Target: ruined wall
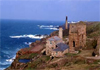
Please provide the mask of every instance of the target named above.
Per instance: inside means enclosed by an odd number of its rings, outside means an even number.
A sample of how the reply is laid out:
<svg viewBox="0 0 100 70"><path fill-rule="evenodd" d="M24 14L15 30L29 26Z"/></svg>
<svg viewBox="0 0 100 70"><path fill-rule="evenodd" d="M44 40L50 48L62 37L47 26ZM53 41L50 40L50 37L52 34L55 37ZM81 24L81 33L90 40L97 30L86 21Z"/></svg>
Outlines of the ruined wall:
<svg viewBox="0 0 100 70"><path fill-rule="evenodd" d="M69 33L69 43L70 51L73 51L79 49L83 47L85 47L86 41L86 24L82 23L84 22L78 22L80 23L70 24Z"/></svg>
<svg viewBox="0 0 100 70"><path fill-rule="evenodd" d="M46 47L46 55L51 55L52 49L55 49L56 47L56 45L54 41L51 41L47 40Z"/></svg>
<svg viewBox="0 0 100 70"><path fill-rule="evenodd" d="M51 56L56 57L62 57L64 55L61 51L55 52L57 51L52 51Z"/></svg>
<svg viewBox="0 0 100 70"><path fill-rule="evenodd" d="M86 25L83 23L84 24L80 23L78 25L77 23L78 31L79 42L79 46L84 47L85 47L86 41Z"/></svg>
<svg viewBox="0 0 100 70"><path fill-rule="evenodd" d="M69 35L69 47L70 51L74 51L76 46L77 48L79 46L78 42L79 44L78 35L76 33L72 33L74 34ZM74 47L74 45L75 45L75 46Z"/></svg>

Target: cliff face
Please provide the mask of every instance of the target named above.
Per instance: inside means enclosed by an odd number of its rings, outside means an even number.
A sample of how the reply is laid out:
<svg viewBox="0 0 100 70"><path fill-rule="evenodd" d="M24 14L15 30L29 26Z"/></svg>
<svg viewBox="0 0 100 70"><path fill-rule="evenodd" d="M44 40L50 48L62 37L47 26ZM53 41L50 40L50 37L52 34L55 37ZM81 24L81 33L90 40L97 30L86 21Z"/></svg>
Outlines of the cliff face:
<svg viewBox="0 0 100 70"><path fill-rule="evenodd" d="M24 48L19 50L16 54L16 58L17 58L23 55L34 53L38 53L39 54L45 47L45 43L43 42L37 41L31 44L30 45L28 48Z"/></svg>
<svg viewBox="0 0 100 70"><path fill-rule="evenodd" d="M19 50L16 54L16 58L17 58L23 55L34 53L40 53L41 51L44 47L40 45L38 45L34 47L26 48Z"/></svg>

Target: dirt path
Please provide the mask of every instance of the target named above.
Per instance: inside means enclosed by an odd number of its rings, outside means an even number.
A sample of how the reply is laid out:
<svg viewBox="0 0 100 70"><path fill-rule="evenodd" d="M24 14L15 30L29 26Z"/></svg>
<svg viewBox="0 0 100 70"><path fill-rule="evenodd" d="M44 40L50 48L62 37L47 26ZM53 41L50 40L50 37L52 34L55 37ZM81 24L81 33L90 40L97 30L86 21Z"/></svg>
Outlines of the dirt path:
<svg viewBox="0 0 100 70"><path fill-rule="evenodd" d="M100 58L100 56L96 57L85 57L88 59L95 59L99 60Z"/></svg>

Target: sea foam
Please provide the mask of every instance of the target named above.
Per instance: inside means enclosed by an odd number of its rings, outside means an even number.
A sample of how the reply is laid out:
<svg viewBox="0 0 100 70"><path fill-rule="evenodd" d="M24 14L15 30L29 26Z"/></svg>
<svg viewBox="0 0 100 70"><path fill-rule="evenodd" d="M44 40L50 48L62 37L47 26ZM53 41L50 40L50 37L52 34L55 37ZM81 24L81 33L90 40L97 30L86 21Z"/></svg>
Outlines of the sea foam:
<svg viewBox="0 0 100 70"><path fill-rule="evenodd" d="M37 39L41 39L47 37L45 35L41 35L39 36L30 34L28 35L25 34L25 35L14 36L10 36L10 38L28 38Z"/></svg>
<svg viewBox="0 0 100 70"><path fill-rule="evenodd" d="M41 29L47 29L54 30L58 30L58 26L59 28L58 24L57 26L51 25L36 25Z"/></svg>
<svg viewBox="0 0 100 70"><path fill-rule="evenodd" d="M13 62L14 58L15 60L16 55L15 55L10 59L6 59L6 61L11 62Z"/></svg>
<svg viewBox="0 0 100 70"><path fill-rule="evenodd" d="M24 42L24 44L29 45L33 42Z"/></svg>

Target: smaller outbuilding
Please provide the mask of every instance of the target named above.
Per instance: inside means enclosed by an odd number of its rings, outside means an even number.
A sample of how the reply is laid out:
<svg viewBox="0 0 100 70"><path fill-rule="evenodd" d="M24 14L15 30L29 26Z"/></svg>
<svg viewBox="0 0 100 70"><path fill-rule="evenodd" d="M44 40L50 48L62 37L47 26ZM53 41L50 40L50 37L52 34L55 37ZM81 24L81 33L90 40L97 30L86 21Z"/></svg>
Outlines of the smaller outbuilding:
<svg viewBox="0 0 100 70"><path fill-rule="evenodd" d="M55 57L60 57L64 56L65 53L68 53L69 49L69 46L63 43L59 43L56 45L56 49L53 49L52 53L50 54Z"/></svg>
<svg viewBox="0 0 100 70"><path fill-rule="evenodd" d="M69 50L69 46L64 43L64 42L60 37L56 36L53 36L47 39L46 48L46 55L52 56L55 57L63 57L66 52L67 54Z"/></svg>

